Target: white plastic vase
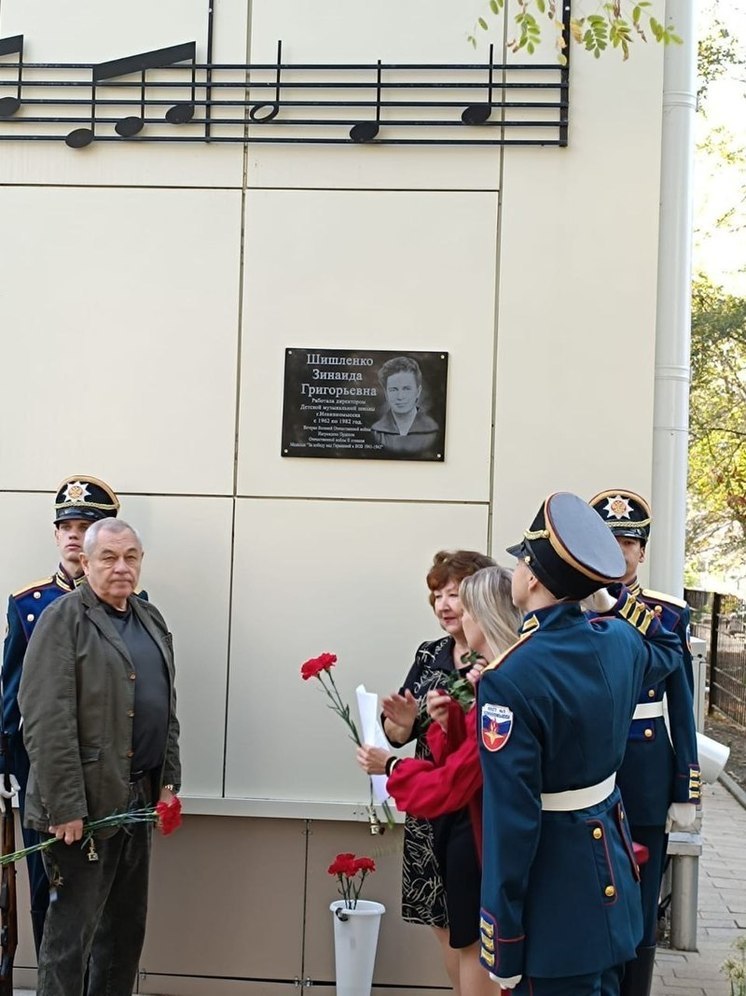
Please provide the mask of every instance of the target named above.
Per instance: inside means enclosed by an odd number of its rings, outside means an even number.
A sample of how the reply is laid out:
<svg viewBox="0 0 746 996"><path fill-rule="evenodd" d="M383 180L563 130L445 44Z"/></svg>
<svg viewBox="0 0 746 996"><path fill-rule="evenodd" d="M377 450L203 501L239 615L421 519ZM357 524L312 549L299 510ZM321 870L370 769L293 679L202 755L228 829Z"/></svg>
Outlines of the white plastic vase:
<svg viewBox="0 0 746 996"><path fill-rule="evenodd" d="M384 904L359 899L355 909L347 909L343 899L330 903L334 925L336 996L370 996L381 917L385 910Z"/></svg>

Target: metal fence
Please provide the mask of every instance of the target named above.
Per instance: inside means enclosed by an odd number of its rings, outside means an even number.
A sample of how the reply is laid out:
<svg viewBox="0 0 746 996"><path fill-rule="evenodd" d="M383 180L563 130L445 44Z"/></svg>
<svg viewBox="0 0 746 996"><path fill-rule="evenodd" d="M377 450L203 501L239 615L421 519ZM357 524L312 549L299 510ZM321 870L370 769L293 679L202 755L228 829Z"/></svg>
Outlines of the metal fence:
<svg viewBox="0 0 746 996"><path fill-rule="evenodd" d="M716 708L741 726L746 727L746 603L734 596L696 590L686 590L685 596L691 608L692 619L691 624L692 634L705 640L707 647L707 683L709 691L708 712Z"/></svg>

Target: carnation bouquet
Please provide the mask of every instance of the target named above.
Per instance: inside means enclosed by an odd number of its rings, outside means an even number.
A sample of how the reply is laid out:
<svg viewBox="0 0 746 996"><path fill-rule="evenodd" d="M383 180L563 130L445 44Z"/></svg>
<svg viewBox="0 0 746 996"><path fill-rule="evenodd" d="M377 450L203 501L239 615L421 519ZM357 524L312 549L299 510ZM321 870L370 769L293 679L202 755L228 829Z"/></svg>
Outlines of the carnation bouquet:
<svg viewBox="0 0 746 996"><path fill-rule="evenodd" d="M329 874L338 877L338 891L344 901L345 909L355 909L366 877L370 873L375 872L375 862L369 857L356 857L352 852L345 852L337 855L328 869Z"/></svg>
<svg viewBox="0 0 746 996"><path fill-rule="evenodd" d="M169 803L161 801L153 806L117 813L95 820L83 822L83 835L80 842L81 849L88 847L88 860L98 861L98 855L95 848L94 836L98 831L125 828L136 823L150 823L155 825L164 836L169 835L181 825L181 800L175 796ZM59 838L51 836L36 844L11 853L0 856L0 865L11 864L24 858L31 853L46 850L59 842Z"/></svg>
<svg viewBox="0 0 746 996"><path fill-rule="evenodd" d="M337 663L337 655L326 652L304 662L301 667L302 680L317 679L330 701L328 707L341 718L348 728L350 739L358 746L363 746L357 727L351 715L349 705L343 702L330 669ZM385 829L378 818L373 799L373 791L371 782L370 797L368 808L371 834L382 834ZM393 827L395 823L389 804L384 801L381 807L388 827Z"/></svg>

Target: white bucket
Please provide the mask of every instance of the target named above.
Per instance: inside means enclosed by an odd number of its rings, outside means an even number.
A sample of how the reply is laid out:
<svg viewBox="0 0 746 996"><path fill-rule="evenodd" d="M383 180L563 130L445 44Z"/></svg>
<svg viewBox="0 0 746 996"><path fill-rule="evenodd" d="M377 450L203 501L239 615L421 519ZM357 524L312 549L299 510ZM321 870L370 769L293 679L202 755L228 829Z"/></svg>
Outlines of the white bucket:
<svg viewBox="0 0 746 996"><path fill-rule="evenodd" d="M723 744L703 734L697 732L697 747L702 781L706 783L714 783L722 772L730 754L730 747Z"/></svg>
<svg viewBox="0 0 746 996"><path fill-rule="evenodd" d="M355 909L346 909L344 899L330 903L334 924L336 996L370 996L381 917L385 910L384 904L359 899Z"/></svg>

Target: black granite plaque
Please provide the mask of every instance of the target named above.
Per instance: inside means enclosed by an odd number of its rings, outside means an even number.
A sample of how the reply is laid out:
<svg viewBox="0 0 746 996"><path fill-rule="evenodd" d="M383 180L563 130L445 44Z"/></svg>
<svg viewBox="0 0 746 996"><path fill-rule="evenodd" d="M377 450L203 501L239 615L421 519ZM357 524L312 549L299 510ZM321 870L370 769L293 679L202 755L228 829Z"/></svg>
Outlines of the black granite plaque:
<svg viewBox="0 0 746 996"><path fill-rule="evenodd" d="M365 350L353 349L294 348L286 350L281 454L286 457L305 457L444 461L448 354L442 352Z"/></svg>

